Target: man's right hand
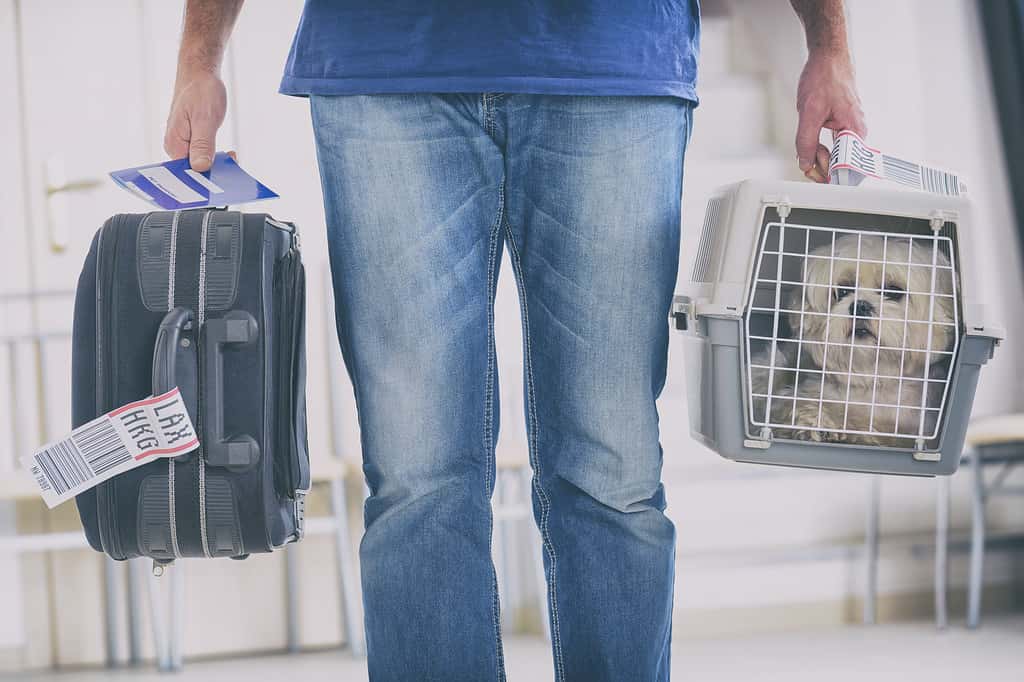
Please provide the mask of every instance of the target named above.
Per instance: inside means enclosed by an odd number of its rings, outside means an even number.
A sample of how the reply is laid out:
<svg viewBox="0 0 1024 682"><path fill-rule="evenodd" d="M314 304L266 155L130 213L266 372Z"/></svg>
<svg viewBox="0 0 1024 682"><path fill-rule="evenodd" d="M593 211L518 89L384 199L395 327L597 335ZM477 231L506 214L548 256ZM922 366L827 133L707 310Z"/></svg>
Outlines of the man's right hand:
<svg viewBox="0 0 1024 682"><path fill-rule="evenodd" d="M187 156L191 167L200 172L209 170L216 150L216 134L226 115L227 102L225 85L216 74L206 71L200 71L184 78L179 77L166 127L164 149L171 158L181 158Z"/></svg>

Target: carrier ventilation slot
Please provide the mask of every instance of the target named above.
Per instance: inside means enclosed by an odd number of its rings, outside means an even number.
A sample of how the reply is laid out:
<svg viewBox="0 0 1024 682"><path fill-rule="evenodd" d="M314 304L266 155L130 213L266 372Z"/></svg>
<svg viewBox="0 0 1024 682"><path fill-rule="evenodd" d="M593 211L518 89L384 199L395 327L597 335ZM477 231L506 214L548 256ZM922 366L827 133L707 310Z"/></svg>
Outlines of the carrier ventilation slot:
<svg viewBox="0 0 1024 682"><path fill-rule="evenodd" d="M692 273L692 280L696 282L707 283L713 282L717 273L713 272L712 259L717 246L719 218L723 203L723 197L714 197L709 201Z"/></svg>

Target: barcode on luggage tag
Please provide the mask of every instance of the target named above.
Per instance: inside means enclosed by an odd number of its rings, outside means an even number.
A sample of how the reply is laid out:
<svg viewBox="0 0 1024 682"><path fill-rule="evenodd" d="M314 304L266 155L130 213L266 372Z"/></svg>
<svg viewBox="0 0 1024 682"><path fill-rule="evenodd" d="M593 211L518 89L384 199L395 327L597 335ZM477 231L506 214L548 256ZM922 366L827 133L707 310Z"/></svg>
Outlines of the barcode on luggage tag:
<svg viewBox="0 0 1024 682"><path fill-rule="evenodd" d="M198 447L199 441L179 391L177 387L164 394L129 403L83 425L61 440L48 444L32 454L22 458L23 465L32 475L46 504L51 508L102 482L148 462L153 458L178 456Z"/></svg>
<svg viewBox="0 0 1024 682"><path fill-rule="evenodd" d="M948 196L958 196L966 192L966 185L956 174L894 157L869 146L857 135L851 131L842 131L836 136L830 159L830 175L832 184L857 185L866 177L889 181L917 190Z"/></svg>

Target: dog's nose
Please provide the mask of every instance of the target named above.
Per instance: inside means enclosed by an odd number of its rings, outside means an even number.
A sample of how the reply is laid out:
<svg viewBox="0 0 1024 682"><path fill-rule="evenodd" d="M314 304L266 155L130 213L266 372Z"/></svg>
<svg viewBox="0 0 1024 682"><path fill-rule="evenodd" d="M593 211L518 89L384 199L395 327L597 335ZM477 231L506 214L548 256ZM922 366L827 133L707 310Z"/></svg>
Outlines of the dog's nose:
<svg viewBox="0 0 1024 682"><path fill-rule="evenodd" d="M871 317L874 311L874 306L868 301L858 300L850 304L850 314L859 317Z"/></svg>

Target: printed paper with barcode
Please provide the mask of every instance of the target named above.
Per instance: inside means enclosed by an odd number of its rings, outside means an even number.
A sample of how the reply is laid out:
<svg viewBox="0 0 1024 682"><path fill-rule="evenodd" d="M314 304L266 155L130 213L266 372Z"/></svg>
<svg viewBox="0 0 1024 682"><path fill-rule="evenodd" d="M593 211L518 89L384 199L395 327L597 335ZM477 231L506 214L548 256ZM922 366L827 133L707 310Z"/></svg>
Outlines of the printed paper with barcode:
<svg viewBox="0 0 1024 682"><path fill-rule="evenodd" d="M22 465L33 476L48 507L52 508L108 479L142 465L156 458L178 456L199 447L199 441L179 390L175 388L164 394L129 403L105 414L73 430L68 436L44 446L34 453L21 458Z"/></svg>
<svg viewBox="0 0 1024 682"><path fill-rule="evenodd" d="M867 145L861 137L852 131L844 130L836 134L830 158L830 183L839 185L856 186L866 179L883 180L916 190L949 196L958 196L966 193L966 184L962 178L952 172L895 157Z"/></svg>

